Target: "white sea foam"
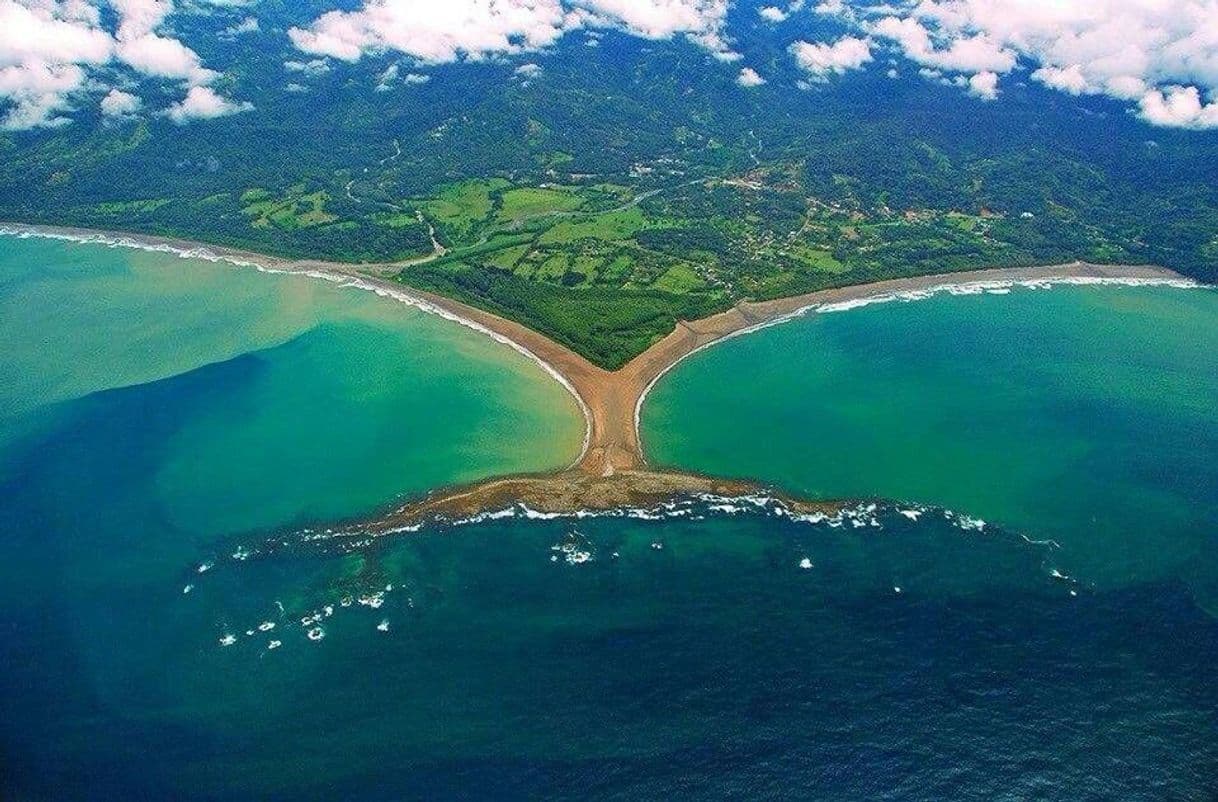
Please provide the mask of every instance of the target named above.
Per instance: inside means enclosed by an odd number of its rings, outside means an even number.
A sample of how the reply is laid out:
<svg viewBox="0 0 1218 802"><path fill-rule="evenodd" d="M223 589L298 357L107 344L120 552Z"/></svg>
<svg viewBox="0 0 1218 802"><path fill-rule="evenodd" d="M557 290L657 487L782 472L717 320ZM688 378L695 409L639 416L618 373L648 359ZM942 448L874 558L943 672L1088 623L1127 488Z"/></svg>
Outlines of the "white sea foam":
<svg viewBox="0 0 1218 802"><path fill-rule="evenodd" d="M968 531L983 531L987 525L985 521L980 519L974 518L967 516L957 516L957 526L962 529Z"/></svg>
<svg viewBox="0 0 1218 802"><path fill-rule="evenodd" d="M385 591L380 591L360 596L357 601L359 605L368 607L372 609L378 609L384 605Z"/></svg>
<svg viewBox="0 0 1218 802"><path fill-rule="evenodd" d="M1020 534L1020 536L1024 541L1030 545L1041 546L1047 546L1056 549L1061 549L1061 545L1056 541L1051 539L1035 540L1028 537L1026 535Z"/></svg>
<svg viewBox="0 0 1218 802"><path fill-rule="evenodd" d="M435 524L456 527L463 527L490 521L517 519L546 521L600 519L610 518L655 521L678 519L705 520L705 512L728 515L755 514L759 513L782 517L800 523L836 526L848 525L854 528L878 528L882 526L879 516L880 508L876 503L866 503L840 509L832 513L820 511L805 514L792 511L780 498L765 494L730 496L702 493L648 507L623 507L600 510L585 509L560 512L544 512L533 509L523 502L465 518L436 520ZM406 531L414 533L422 530L426 524L415 524L410 527L396 528L372 535L362 530L336 532L323 536L315 533L301 538L307 542L317 542L340 538L354 538L360 543Z"/></svg>
<svg viewBox="0 0 1218 802"><path fill-rule="evenodd" d="M223 647L227 647L236 643L237 638L228 632L219 639L219 645Z"/></svg>

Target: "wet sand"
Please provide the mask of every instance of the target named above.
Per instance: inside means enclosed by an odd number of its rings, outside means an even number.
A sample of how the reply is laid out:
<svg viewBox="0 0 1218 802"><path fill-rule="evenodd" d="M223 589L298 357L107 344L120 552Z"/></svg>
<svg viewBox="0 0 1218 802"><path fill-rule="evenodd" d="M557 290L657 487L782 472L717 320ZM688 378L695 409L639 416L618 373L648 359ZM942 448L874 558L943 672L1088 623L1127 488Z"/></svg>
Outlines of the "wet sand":
<svg viewBox="0 0 1218 802"><path fill-rule="evenodd" d="M760 496L772 498L793 514L806 515L815 513L834 514L842 508L843 503L802 501L757 483L675 472L623 471L608 477L599 477L577 469L546 475L506 477L452 490L438 492L424 499L408 503L379 518L355 523L351 528L363 535L375 537L393 534L435 521L458 522L516 507L523 507L534 513L563 515L581 512L602 512L614 510L652 510L675 499L702 496L729 498Z"/></svg>
<svg viewBox="0 0 1218 802"><path fill-rule="evenodd" d="M575 395L585 414L587 429L583 453L570 470L549 476L500 479L440 494L397 511L397 525L426 511L443 516L502 507L509 496L528 501L533 509L551 511L617 506L630 506L654 501L657 496L712 492L718 480L682 474L648 471L638 428L638 411L650 387L666 372L690 354L719 341L791 317L815 307L962 284L1061 280L1074 278L1187 280L1162 267L1099 265L1077 262L1055 266L991 269L907 278L833 289L764 302L742 302L725 312L699 320L679 323L675 330L617 371L605 371L574 352L523 325L451 299L407 286L391 278L403 269L403 263L355 265L314 260L292 260L176 239L72 228L0 223L0 231L126 245L227 261L280 272L304 274L374 290L452 318L502 340L539 362ZM750 483L731 483L739 495L758 490Z"/></svg>

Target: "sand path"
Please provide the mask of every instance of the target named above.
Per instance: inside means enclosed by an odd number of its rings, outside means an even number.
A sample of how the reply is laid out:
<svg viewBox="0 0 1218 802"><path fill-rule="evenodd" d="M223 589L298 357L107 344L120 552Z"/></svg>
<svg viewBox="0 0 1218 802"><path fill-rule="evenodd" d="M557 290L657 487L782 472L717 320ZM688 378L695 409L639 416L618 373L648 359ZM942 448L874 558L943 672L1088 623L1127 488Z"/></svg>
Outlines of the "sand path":
<svg viewBox="0 0 1218 802"><path fill-rule="evenodd" d="M402 269L402 264L353 265L315 260L290 260L174 239L81 229L0 223L0 232L120 243L258 266L263 269L312 275L342 282L352 282L444 314L501 339L540 362L578 397L587 420L587 436L583 452L573 469L589 477L607 478L622 473L648 473L636 417L645 395L658 378L691 353L724 339L795 315L819 306L956 285L990 282L1027 282L1086 278L1187 281L1181 275L1158 267L1099 265L1078 262L1053 266L994 269L907 278L826 290L766 302L742 302L725 312L699 320L679 323L671 333L617 371L603 370L569 349L519 323L445 297L414 289L390 278Z"/></svg>

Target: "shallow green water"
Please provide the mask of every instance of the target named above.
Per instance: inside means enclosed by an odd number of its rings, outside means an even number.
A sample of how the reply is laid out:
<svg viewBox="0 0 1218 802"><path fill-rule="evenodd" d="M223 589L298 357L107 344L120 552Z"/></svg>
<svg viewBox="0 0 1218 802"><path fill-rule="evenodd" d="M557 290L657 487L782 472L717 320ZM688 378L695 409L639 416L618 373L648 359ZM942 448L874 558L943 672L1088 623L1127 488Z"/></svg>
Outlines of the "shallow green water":
<svg viewBox="0 0 1218 802"><path fill-rule="evenodd" d="M528 361L478 335L371 295L311 281L128 251L0 238L0 799L30 800L643 799L1212 799L1218 774L1218 621L1196 604L1213 563L1214 427L1209 418L1214 311L1204 293L1090 290L933 301L825 316L722 346L755 350L715 366L718 348L697 357L660 385L644 413L648 446L683 465L712 468L719 441L738 450L720 464L829 495L887 493L1015 523L1004 529L917 505L863 507L838 521L794 521L774 511L692 502L663 519L495 520L363 544L311 524L373 509L402 494L495 472L561 465L577 453L583 427L571 398ZM924 465L874 432L913 411L923 428L898 444L923 451ZM1102 505L1129 493L1154 513L1131 523ZM972 386L995 371L1032 377L983 392ZM958 395L974 416L964 424L936 412ZM839 373L812 397L804 384L825 365ZM1030 342L1052 357L1040 372L1024 364ZM1029 542L1028 532L1050 532L1063 546ZM704 385L685 400L676 392L690 376ZM876 375L855 367L871 359L885 367Z"/></svg>
<svg viewBox="0 0 1218 802"><path fill-rule="evenodd" d="M398 497L504 472L544 469L568 464L578 454L583 434L583 420L572 398L528 359L472 331L390 300L308 278L259 274L254 270L125 249L0 238L0 303L0 479L38 449L58 467L45 478L72 530L92 490L108 502L90 514L113 517L116 528L130 509L154 509L155 520L140 521L139 547L129 560L186 559L196 546L233 532L369 513Z"/></svg>
<svg viewBox="0 0 1218 802"><path fill-rule="evenodd" d="M653 461L711 472L759 478L819 498L883 497L951 507L1041 539L1056 539L1091 580L1110 585L1210 571L1218 526L1218 440L1218 291L1200 289L1059 286L1050 290L1014 289L1010 295L941 295L912 303L878 304L842 312L812 315L719 345L690 357L656 385L642 412L643 440Z"/></svg>

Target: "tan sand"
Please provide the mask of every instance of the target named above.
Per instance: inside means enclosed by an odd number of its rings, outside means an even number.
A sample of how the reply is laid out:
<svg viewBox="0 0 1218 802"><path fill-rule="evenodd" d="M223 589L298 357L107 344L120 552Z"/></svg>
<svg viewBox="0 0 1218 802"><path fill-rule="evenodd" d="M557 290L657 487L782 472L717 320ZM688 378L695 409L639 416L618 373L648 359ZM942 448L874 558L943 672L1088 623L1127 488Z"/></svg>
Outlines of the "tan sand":
<svg viewBox="0 0 1218 802"><path fill-rule="evenodd" d="M445 297L411 288L388 278L403 269L401 264L347 264L310 260L290 260L181 240L81 229L0 223L0 229L40 235L86 239L98 237L181 252L202 251L222 259L283 272L304 273L337 280L356 280L370 289L379 289L453 317L502 339L539 361L574 393L584 408L588 429L584 452L570 471L549 476L494 480L407 506L395 514L397 524L426 512L464 517L502 504L509 497L530 501L534 509L553 511L610 506L631 506L660 497L713 491L722 482L705 477L648 471L637 425L637 412L652 383L686 356L713 343L818 306L945 286L986 282L1047 281L1076 278L1186 280L1170 270L1147 266L1096 265L1080 262L1054 266L993 269L907 278L827 290L765 302L741 302L731 309L705 319L679 323L675 330L618 371L605 371L574 352L523 325ZM728 483L742 493L758 489L747 483Z"/></svg>

